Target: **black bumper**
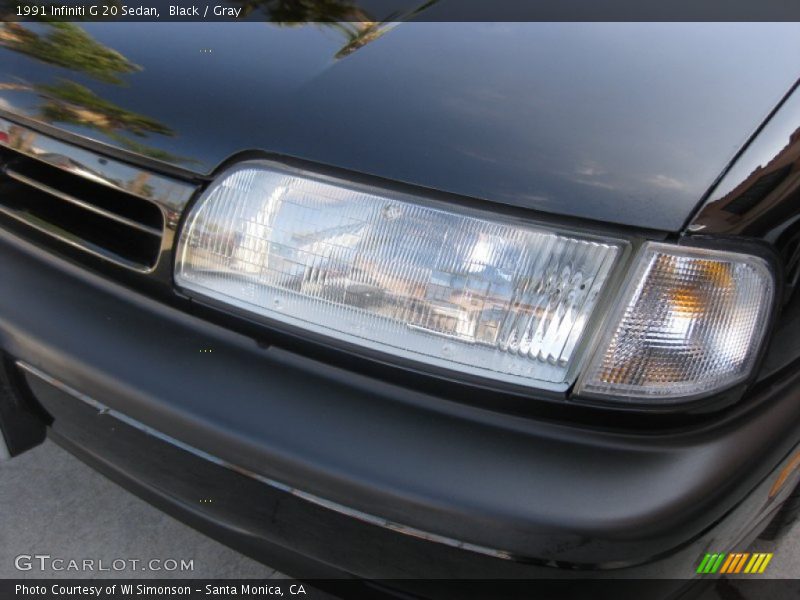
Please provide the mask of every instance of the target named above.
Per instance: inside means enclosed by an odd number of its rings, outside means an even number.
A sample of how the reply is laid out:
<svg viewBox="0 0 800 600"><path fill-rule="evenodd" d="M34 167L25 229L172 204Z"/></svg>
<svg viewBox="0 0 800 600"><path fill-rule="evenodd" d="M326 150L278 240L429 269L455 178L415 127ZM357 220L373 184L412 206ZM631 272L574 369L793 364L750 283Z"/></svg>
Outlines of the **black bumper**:
<svg viewBox="0 0 800 600"><path fill-rule="evenodd" d="M691 577L702 552L736 550L780 504L784 491L770 500L769 489L800 438L800 372L756 394L717 422L694 430L642 435L591 430L488 412L350 373L252 340L142 296L45 253L0 231L0 347L11 363L28 365L26 388L53 418L51 434L68 449L160 506L247 553L282 566L276 554L289 558L289 574L322 576L343 572L368 577L562 577L567 567L577 576ZM113 412L97 419L98 401Z"/></svg>

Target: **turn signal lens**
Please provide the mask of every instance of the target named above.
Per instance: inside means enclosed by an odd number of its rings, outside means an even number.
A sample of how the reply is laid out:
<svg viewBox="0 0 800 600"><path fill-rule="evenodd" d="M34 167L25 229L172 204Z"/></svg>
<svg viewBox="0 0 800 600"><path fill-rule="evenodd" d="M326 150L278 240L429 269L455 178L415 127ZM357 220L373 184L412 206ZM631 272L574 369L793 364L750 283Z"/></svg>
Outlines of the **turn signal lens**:
<svg viewBox="0 0 800 600"><path fill-rule="evenodd" d="M401 357L485 377L564 392L574 382L576 364L590 317L623 249L623 242L560 232L518 221L502 220L449 206L424 203L413 197L361 187L351 183L264 162L243 163L224 173L196 203L185 223L179 242L175 278L181 288L268 318Z"/></svg>
<svg viewBox="0 0 800 600"><path fill-rule="evenodd" d="M766 331L774 294L774 279L766 262L762 258L736 253L649 242L641 251L618 309L605 336L601 340L578 388L578 394L601 396L621 401L641 399L651 403L675 401L705 394L731 386L746 379L753 367Z"/></svg>

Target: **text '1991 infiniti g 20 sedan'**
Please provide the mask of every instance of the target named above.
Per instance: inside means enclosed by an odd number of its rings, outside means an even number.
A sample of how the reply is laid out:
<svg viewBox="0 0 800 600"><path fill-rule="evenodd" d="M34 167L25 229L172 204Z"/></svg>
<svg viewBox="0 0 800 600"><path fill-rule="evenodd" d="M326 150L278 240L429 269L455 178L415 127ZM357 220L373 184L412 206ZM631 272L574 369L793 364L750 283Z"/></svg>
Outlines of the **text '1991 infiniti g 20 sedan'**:
<svg viewBox="0 0 800 600"><path fill-rule="evenodd" d="M132 492L245 553L298 577L426 578L693 577L703 553L745 549L758 535L778 536L800 506L800 289L800 34L796 24L387 23L320 20L316 23L102 23L6 22L0 25L0 453L11 458L48 437Z"/></svg>

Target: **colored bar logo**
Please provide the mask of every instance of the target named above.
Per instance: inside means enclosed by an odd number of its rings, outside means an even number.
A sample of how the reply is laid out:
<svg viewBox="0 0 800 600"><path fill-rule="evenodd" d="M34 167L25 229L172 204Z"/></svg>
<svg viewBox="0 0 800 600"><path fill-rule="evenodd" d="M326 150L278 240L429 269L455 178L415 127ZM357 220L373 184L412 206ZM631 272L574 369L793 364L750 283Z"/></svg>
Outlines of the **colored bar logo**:
<svg viewBox="0 0 800 600"><path fill-rule="evenodd" d="M759 574L764 573L774 553L719 553L709 554L707 553L699 564L696 573L701 574L714 574L718 573L723 574Z"/></svg>

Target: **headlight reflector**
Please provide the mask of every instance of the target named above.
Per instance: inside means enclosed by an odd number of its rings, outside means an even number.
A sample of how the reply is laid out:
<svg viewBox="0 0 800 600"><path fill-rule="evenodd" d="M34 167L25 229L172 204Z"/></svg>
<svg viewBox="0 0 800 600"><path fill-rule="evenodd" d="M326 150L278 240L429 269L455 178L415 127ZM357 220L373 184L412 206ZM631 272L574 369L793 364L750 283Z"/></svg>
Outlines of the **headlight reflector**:
<svg viewBox="0 0 800 600"><path fill-rule="evenodd" d="M623 248L623 242L554 232L548 229L425 204L401 194L376 191L326 177L263 162L240 163L219 177L193 208L186 221L179 242L175 276L179 287L254 313L363 346L431 364L496 379L554 390L566 390L574 379L576 361L589 318Z"/></svg>
<svg viewBox="0 0 800 600"><path fill-rule="evenodd" d="M641 251L618 310L577 388L579 393L623 400L644 399L649 403L681 400L731 386L745 379L751 372L765 334L775 292L774 279L766 262L759 257L724 251L649 242Z"/></svg>

